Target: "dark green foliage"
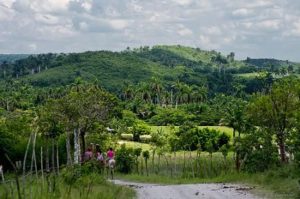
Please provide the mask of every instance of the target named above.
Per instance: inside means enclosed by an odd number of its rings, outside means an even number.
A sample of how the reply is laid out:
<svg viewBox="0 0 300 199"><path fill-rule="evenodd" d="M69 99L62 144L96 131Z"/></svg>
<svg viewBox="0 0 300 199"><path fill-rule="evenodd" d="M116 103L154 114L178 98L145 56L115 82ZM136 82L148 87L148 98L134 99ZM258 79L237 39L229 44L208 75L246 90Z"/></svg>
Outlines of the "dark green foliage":
<svg viewBox="0 0 300 199"><path fill-rule="evenodd" d="M148 150L145 151L143 151L142 156L143 154L143 158L147 160L148 158L149 160L150 154Z"/></svg>
<svg viewBox="0 0 300 199"><path fill-rule="evenodd" d="M142 152L142 148L135 148L133 151L134 157L135 155L137 159L141 154Z"/></svg>
<svg viewBox="0 0 300 199"><path fill-rule="evenodd" d="M139 123L135 124L132 128L131 131L133 135L133 141L140 141L140 136L143 135L148 135L150 134L150 130L152 130L145 124L140 124Z"/></svg>
<svg viewBox="0 0 300 199"><path fill-rule="evenodd" d="M150 61L158 62L163 65L165 65L169 67L174 67L178 65L183 65L185 66L194 68L201 67L202 63L200 62L193 61L177 55L169 51L159 48L153 48L153 49L146 51L142 51L140 54L140 56L152 60Z"/></svg>
<svg viewBox="0 0 300 199"><path fill-rule="evenodd" d="M68 185L72 185L72 184L76 183L77 180L82 176L81 171L81 165L74 165L74 166L70 168L64 168L66 169L62 170L61 175L64 182L65 183Z"/></svg>
<svg viewBox="0 0 300 199"><path fill-rule="evenodd" d="M17 161L23 159L24 152L26 148L27 140L30 130L30 125L32 117L30 113L17 112L11 113L5 113L6 118L0 117L0 153L2 154L0 157L0 162L4 167L4 169L8 169L12 167L6 158L4 154L8 155L12 161Z"/></svg>
<svg viewBox="0 0 300 199"><path fill-rule="evenodd" d="M153 48L145 47L132 51L116 52L103 51L65 54L55 54L51 53L35 55L31 55L26 58L18 60L14 63L6 63L0 67L0 77L6 78L22 78L32 85L40 87L54 87L71 84L78 76L87 81L94 81L99 80L99 83L106 89L122 95L121 89L124 84L124 79L128 83L135 84L147 81L154 77L158 77L165 83L172 85L178 80L189 85L196 85L207 84L209 88L209 94L211 95L217 92L231 93L233 83L237 80L231 75L236 73L253 71L251 67L246 63L229 59L214 51L204 51L182 46L154 46Z"/></svg>
<svg viewBox="0 0 300 199"><path fill-rule="evenodd" d="M216 130L207 128L201 129L191 123L185 123L182 127L181 125L179 129L176 133L177 139L172 139L171 147L172 146L180 146L180 149L190 150L194 150L199 149L205 151L217 151L221 147L224 145L228 145L229 143L229 136Z"/></svg>
<svg viewBox="0 0 300 199"><path fill-rule="evenodd" d="M224 145L228 145L230 138L228 135L223 132L223 133L218 135L217 142L218 148L220 148Z"/></svg>
<svg viewBox="0 0 300 199"><path fill-rule="evenodd" d="M126 126L133 126L138 118L137 117L134 113L128 110L123 110L122 115L122 120Z"/></svg>
<svg viewBox="0 0 300 199"><path fill-rule="evenodd" d="M126 148L125 145L121 145L121 147L120 149L116 151L116 156L117 170L121 172L122 173L130 173L132 171L134 164L134 158L133 149L131 148Z"/></svg>
<svg viewBox="0 0 300 199"><path fill-rule="evenodd" d="M279 162L277 147L272 143L272 139L269 134L264 131L260 130L253 130L239 141L237 143L237 150L239 151L244 162L242 163L243 165L242 169L249 172L253 172L264 171L277 165Z"/></svg>
<svg viewBox="0 0 300 199"><path fill-rule="evenodd" d="M173 108L167 108L169 109L164 108L160 108L158 109L157 110L157 114L150 119L149 122L152 124L160 126L169 125L181 125L185 122L191 120L193 116L192 115L188 115L184 110Z"/></svg>

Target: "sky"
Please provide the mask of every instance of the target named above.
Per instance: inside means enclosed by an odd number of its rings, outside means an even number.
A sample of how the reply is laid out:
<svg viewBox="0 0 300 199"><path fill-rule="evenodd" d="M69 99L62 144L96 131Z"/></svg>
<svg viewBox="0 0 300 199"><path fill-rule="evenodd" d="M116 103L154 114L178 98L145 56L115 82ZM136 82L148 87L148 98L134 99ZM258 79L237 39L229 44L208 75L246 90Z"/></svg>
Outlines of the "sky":
<svg viewBox="0 0 300 199"><path fill-rule="evenodd" d="M165 44L170 45L177 44L200 48L204 50L217 50L226 55L233 51L238 59L253 58L274 58L295 61L300 61L300 0L294 0L0 0L0 53L32 53L63 52L78 52L100 50L111 50L116 51L123 50L128 46L132 48L142 46L149 46Z"/></svg>

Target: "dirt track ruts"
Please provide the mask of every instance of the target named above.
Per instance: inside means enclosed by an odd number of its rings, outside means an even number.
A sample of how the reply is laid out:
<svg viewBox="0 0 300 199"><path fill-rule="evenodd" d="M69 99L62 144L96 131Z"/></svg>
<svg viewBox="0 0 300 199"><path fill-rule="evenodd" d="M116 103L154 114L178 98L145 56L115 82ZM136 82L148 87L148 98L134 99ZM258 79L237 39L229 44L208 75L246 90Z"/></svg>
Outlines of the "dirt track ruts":
<svg viewBox="0 0 300 199"><path fill-rule="evenodd" d="M260 199L248 191L253 188L240 185L232 184L213 183L203 184L192 184L170 185L164 185L141 183L130 182L119 180L113 180L112 182L116 184L121 185L128 186L134 188L137 192L137 198L140 199L200 199L198 198L205 199Z"/></svg>

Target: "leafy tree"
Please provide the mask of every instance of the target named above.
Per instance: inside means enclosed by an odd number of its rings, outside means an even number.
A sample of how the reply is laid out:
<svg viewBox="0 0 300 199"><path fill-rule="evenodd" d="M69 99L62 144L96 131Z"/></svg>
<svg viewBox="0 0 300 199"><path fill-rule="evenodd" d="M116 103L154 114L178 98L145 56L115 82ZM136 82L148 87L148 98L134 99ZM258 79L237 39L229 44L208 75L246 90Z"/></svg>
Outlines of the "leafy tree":
<svg viewBox="0 0 300 199"><path fill-rule="evenodd" d="M259 126L271 134L274 134L280 151L281 162L284 163L287 161L286 156L286 142L287 138L290 134L296 123L296 115L299 111L300 103L299 99L300 85L299 79L293 77L289 77L278 80L272 87L271 91L266 95L258 95L252 102L249 107L249 114L253 123Z"/></svg>

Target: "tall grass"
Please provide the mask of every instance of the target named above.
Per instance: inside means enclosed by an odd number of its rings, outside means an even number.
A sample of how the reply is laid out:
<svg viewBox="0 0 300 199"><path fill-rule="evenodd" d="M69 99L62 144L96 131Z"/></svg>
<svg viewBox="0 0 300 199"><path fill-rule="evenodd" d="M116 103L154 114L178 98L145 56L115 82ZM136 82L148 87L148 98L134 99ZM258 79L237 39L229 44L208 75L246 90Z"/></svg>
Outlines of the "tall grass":
<svg viewBox="0 0 300 199"><path fill-rule="evenodd" d="M185 151L162 153L159 151L154 152L156 153L151 152L148 162L148 171L149 175L156 175L175 178L211 178L226 174L235 172L234 162L233 157L233 153L230 153L226 159L222 155L220 152L213 153L211 158L209 153L205 152L193 151ZM144 175L147 173L145 163L145 159L142 157L138 157L138 168L135 166L132 173L135 174Z"/></svg>
<svg viewBox="0 0 300 199"><path fill-rule="evenodd" d="M47 175L44 181L41 177L37 178L35 176L27 177L27 182L24 188L25 192L23 193L22 198L39 199L48 199L59 198L63 199L67 198L78 199L93 199L97 198L106 199L113 199L122 198L126 199L135 197L135 192L131 189L126 187L118 186L106 181L105 176L101 175L97 173L91 173L91 174L83 176L76 180L76 183L66 183L63 177L50 174ZM0 185L0 199L11 199L18 198L17 191L16 187L13 181L9 181L4 184Z"/></svg>

